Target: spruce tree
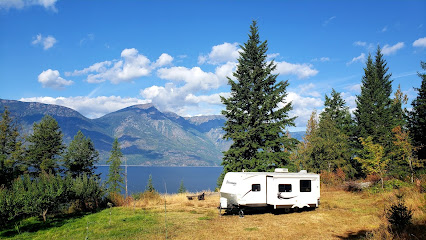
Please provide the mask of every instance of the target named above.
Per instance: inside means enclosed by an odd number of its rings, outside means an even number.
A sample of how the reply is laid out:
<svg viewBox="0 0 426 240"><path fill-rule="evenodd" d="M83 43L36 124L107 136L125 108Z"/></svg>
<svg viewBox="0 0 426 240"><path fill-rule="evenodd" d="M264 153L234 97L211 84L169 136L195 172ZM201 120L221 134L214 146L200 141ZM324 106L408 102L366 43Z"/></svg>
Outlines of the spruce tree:
<svg viewBox="0 0 426 240"><path fill-rule="evenodd" d="M65 169L73 176L71 177L76 177L80 175L85 174L89 177L93 175L96 168L94 165L99 159L99 154L96 150L90 138L86 138L82 132L78 131L74 138L69 145L63 159Z"/></svg>
<svg viewBox="0 0 426 240"><path fill-rule="evenodd" d="M392 80L390 80L391 74L388 74L388 69L386 61L383 58L380 47L378 47L377 50L374 63L370 54L368 57L362 80L361 93L356 100L357 108L354 112L356 124L356 135L357 139L364 138L365 140L368 136L372 136L372 142L381 144L385 149L385 153L389 152L392 142L392 134L391 130L394 124L391 105L392 103L390 96L392 92Z"/></svg>
<svg viewBox="0 0 426 240"><path fill-rule="evenodd" d="M242 50L238 59L237 70L233 74L237 81L227 78L231 88L231 96L228 98L220 97L226 108L222 113L227 119L224 128L225 132L224 139L233 141L228 151L224 152L223 162L224 170L222 177L225 172L246 170L251 171L269 171L277 167L281 167L287 164L289 160L289 150L295 146L295 140L288 138L285 132L285 127L294 125L294 118L289 118L288 113L292 108L291 103L285 103L287 81L277 81L278 74L272 74L276 67L274 61L267 61L267 41L261 42L256 21L253 21L250 27L249 40L240 46Z"/></svg>
<svg viewBox="0 0 426 240"><path fill-rule="evenodd" d="M418 94L416 98L412 102L412 110L410 113L410 117L409 122L411 137L413 141L413 145L417 148L417 158L422 160L426 160L426 73L418 73L418 76L422 79L420 88L416 88ZM426 62L421 62L422 69L426 71Z"/></svg>
<svg viewBox="0 0 426 240"><path fill-rule="evenodd" d="M58 159L64 151L65 147L62 141L63 135L61 131L57 121L51 116L45 115L39 123L34 123L33 128L33 134L28 137L27 141L30 143L28 147L27 154L27 159L29 166L33 169L35 176L42 172L56 174L59 169Z"/></svg>
<svg viewBox="0 0 426 240"><path fill-rule="evenodd" d="M148 180L148 182L145 189L146 192L154 192L156 191L153 185L152 175L150 173Z"/></svg>
<svg viewBox="0 0 426 240"><path fill-rule="evenodd" d="M23 163L24 151L18 130L18 126L10 115L10 113L6 107L1 117L0 122L0 186L10 186L13 180L21 174L25 168L25 164Z"/></svg>
<svg viewBox="0 0 426 240"><path fill-rule="evenodd" d="M120 168L121 162L121 158L123 155L120 148L117 137L116 139L115 137L112 148L110 156L106 163L110 163L109 169L108 178L106 182L107 186L107 192L111 194L112 193L120 193L120 192L123 188L122 184L124 184L122 173L123 170Z"/></svg>
<svg viewBox="0 0 426 240"><path fill-rule="evenodd" d="M350 107L346 106L346 101L341 97L341 93L336 92L333 88L329 97L326 93L325 98L325 107L324 111L320 114L321 118L327 117L331 120L335 122L337 128L342 131L342 133L348 136L352 135L354 125L348 108Z"/></svg>

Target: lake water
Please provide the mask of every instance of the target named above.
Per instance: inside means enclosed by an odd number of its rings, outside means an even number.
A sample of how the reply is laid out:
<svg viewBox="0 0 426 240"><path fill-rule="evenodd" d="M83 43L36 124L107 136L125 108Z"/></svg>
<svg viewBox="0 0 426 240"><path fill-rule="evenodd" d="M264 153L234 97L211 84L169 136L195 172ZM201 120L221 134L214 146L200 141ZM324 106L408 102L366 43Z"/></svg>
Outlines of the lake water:
<svg viewBox="0 0 426 240"><path fill-rule="evenodd" d="M192 192L197 192L205 190L210 190L214 191L217 185L216 182L222 171L223 167L158 167L136 166L127 166L128 191L129 195L133 193L143 192L148 182L149 176L151 173L153 181L153 185L156 190L161 193L165 193L167 187L167 193L176 193L180 186L182 180L187 191ZM97 173L101 173L101 177L102 181L106 181L109 168L108 166L98 166L96 172Z"/></svg>

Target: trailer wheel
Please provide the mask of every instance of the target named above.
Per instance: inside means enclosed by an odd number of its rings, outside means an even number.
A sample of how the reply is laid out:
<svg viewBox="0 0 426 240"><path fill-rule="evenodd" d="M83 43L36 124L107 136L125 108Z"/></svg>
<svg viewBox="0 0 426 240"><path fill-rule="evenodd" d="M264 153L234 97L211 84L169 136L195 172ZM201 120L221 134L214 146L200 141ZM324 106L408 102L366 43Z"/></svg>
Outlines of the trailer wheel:
<svg viewBox="0 0 426 240"><path fill-rule="evenodd" d="M244 213L243 209L239 209L239 217L242 218L244 217Z"/></svg>

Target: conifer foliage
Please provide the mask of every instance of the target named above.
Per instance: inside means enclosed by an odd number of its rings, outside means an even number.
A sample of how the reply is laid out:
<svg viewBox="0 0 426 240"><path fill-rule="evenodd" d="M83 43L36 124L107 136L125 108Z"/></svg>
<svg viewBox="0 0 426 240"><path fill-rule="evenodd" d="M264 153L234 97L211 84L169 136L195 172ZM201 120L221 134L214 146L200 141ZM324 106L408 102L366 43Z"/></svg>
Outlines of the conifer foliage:
<svg viewBox="0 0 426 240"><path fill-rule="evenodd" d="M96 150L90 138L86 138L82 132L78 131L73 140L69 145L65 154L64 155L64 166L73 177L76 177L83 174L90 176L94 175L95 168L94 164L99 160L99 154Z"/></svg>
<svg viewBox="0 0 426 240"><path fill-rule="evenodd" d="M289 118L288 113L292 108L291 103L285 103L287 81L277 81L278 75L272 73L276 68L274 61L267 61L267 41L261 42L256 21L253 21L250 27L249 40L241 46L241 50L237 68L233 75L236 79L227 78L232 90L229 98L220 97L227 109L221 112L227 119L224 129L225 133L224 138L233 142L229 150L224 153L223 163L224 167L224 173L232 171L240 171L244 168L248 171L267 171L287 164L289 159L289 150L295 145L295 140L288 137L284 131L285 127L294 125L294 118Z"/></svg>
<svg viewBox="0 0 426 240"><path fill-rule="evenodd" d="M123 189L124 179L123 181L122 171L124 171L120 168L121 162L121 157L123 157L120 146L119 145L118 140L119 139L115 138L112 148L110 157L106 162L110 164L109 169L108 178L106 182L107 186L108 184L107 191L109 193L121 193L119 192Z"/></svg>
<svg viewBox="0 0 426 240"><path fill-rule="evenodd" d="M411 136L413 140L413 145L418 148L417 153L417 158L422 160L426 160L426 73L418 73L418 75L422 80L421 87L416 89L418 92L417 98L413 100L412 105L412 111L410 114L410 125L409 123L410 128ZM421 62L422 69L426 71L426 62Z"/></svg>
<svg viewBox="0 0 426 240"><path fill-rule="evenodd" d="M34 174L37 175L43 172L48 173L56 174L59 170L58 160L61 155L66 147L65 146L62 141L63 135L61 131L57 121L51 116L45 115L39 123L34 123L33 128L33 134L29 136L27 140L30 144L28 147L27 156L29 166L35 170Z"/></svg>
<svg viewBox="0 0 426 240"><path fill-rule="evenodd" d="M356 102L357 108L354 113L357 126L356 138L360 139L361 137L365 139L370 136L372 137L372 141L380 144L385 148L385 152L388 153L392 143L392 130L394 122L394 119L392 115L392 101L390 97L392 92L392 80L390 80L391 74L387 73L388 69L387 64L383 57L379 46L377 50L374 63L370 54L368 57L366 65L364 69L364 75L362 79L361 94L357 96Z"/></svg>

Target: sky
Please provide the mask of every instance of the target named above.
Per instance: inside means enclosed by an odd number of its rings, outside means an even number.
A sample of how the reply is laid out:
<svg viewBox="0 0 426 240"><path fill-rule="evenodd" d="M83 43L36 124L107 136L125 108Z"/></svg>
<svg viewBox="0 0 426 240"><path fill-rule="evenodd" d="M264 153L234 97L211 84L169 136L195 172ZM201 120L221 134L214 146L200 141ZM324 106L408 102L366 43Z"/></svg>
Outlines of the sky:
<svg viewBox="0 0 426 240"><path fill-rule="evenodd" d="M296 116L296 127L289 130L303 130L313 110L321 111L324 107L325 94L330 95L333 88L342 95L351 111L356 108L355 98L359 93L366 60L370 53L374 56L379 45L393 77L393 92L399 87L409 98L409 104L417 95L415 88L420 87L421 81L416 72L422 72L420 61L426 61L426 1L226 1L122 1L0 0L0 98L4 99L55 104L69 107L89 118L97 118L122 108L137 104L151 103L160 110L174 112L184 117L189 116L220 114L224 107L221 103L220 96L229 97L230 91L227 76L233 79L232 72L236 69L240 46L248 40L249 27L253 20L257 21L261 40L268 43L268 58L277 64L278 81L288 81L286 102L292 102L291 116Z"/></svg>

